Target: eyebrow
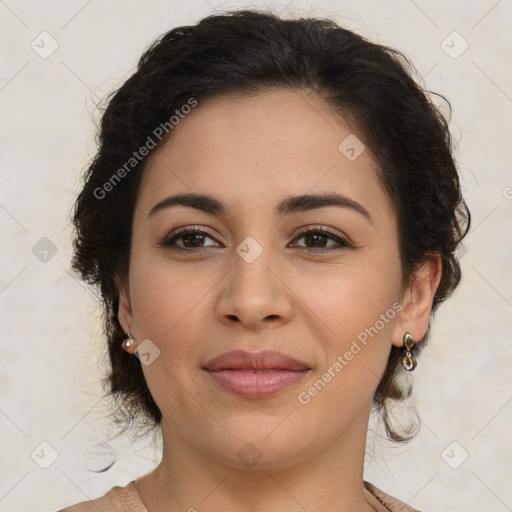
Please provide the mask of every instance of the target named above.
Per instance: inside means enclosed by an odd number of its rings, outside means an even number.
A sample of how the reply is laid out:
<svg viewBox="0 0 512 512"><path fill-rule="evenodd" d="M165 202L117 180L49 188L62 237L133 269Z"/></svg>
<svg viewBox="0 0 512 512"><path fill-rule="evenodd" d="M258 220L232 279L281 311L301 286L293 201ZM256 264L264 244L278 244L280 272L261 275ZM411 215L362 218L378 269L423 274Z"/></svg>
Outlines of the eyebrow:
<svg viewBox="0 0 512 512"><path fill-rule="evenodd" d="M350 209L357 212L365 217L368 221L373 222L372 218L368 211L359 203L343 195L336 193L331 193L327 194L308 194L296 196L291 196L283 200L274 208L274 212L280 217L298 212L302 212L325 207L333 206ZM227 207L222 201L209 195L189 193L183 193L169 196L154 205L150 211L148 217L152 217L156 213L174 206L183 206L193 208L212 215L227 215Z"/></svg>

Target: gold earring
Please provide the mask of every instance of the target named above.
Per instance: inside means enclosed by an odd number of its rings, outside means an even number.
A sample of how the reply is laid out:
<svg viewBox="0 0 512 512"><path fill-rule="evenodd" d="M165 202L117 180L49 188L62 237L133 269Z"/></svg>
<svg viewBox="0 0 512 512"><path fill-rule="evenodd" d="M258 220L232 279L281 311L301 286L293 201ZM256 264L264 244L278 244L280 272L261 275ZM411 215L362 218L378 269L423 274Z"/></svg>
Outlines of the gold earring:
<svg viewBox="0 0 512 512"><path fill-rule="evenodd" d="M405 370L409 371L413 371L417 366L417 362L412 353L413 349L417 346L409 331L404 336L403 341L405 354L402 360L402 364Z"/></svg>
<svg viewBox="0 0 512 512"><path fill-rule="evenodd" d="M123 349L130 353L131 354L133 354L135 347L136 346L134 337L128 332L127 334L126 332L126 337L122 344Z"/></svg>

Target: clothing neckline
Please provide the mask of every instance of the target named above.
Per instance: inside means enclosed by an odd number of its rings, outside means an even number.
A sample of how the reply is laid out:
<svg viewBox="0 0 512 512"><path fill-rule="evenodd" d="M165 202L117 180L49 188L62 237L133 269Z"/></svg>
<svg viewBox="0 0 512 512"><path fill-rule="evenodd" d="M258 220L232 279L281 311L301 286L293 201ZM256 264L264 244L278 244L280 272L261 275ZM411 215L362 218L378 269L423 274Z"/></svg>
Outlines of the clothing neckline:
<svg viewBox="0 0 512 512"><path fill-rule="evenodd" d="M379 505L379 511L393 512L386 505L382 498L394 499L387 495L374 486L370 482L363 481L364 487L369 493L374 502L372 506ZM148 512L141 500L135 485L135 480L133 480L127 484L125 488L128 494L127 498L132 502L134 507L136 507L133 512Z"/></svg>

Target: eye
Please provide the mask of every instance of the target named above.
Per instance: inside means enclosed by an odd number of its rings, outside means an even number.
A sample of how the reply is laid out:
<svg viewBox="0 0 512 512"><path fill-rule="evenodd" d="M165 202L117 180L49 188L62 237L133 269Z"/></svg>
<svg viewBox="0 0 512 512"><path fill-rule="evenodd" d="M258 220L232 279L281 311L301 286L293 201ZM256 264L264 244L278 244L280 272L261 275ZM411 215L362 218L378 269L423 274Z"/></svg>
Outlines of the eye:
<svg viewBox="0 0 512 512"><path fill-rule="evenodd" d="M190 252L190 250L208 248L206 247L218 246L218 244L210 233L198 227L190 227L181 229L164 240L158 245L180 251ZM346 247L354 247L347 240L325 229L316 227L309 227L302 230L295 239L296 240L303 238L306 242L305 246L297 246L311 253L325 252L340 249ZM215 240L215 244L205 245L205 239ZM335 246L330 248L326 244L330 241L335 241ZM311 244L313 246L308 248L307 244ZM181 245L177 244L179 241Z"/></svg>
<svg viewBox="0 0 512 512"><path fill-rule="evenodd" d="M344 247L353 247L353 245L343 238L325 229L316 227L309 227L302 230L296 238L295 240L302 238L308 243L312 244L312 248L306 246L302 246L311 253L318 252L325 252L340 249ZM326 247L326 243L330 240L335 242L338 245L330 248Z"/></svg>
<svg viewBox="0 0 512 512"><path fill-rule="evenodd" d="M175 233L171 237L167 237L158 245L180 251L188 251L191 249L201 249L212 246L204 245L205 238L209 238L214 240L211 234L204 230L197 227L191 228L184 228ZM183 245L177 245L176 241L181 241Z"/></svg>

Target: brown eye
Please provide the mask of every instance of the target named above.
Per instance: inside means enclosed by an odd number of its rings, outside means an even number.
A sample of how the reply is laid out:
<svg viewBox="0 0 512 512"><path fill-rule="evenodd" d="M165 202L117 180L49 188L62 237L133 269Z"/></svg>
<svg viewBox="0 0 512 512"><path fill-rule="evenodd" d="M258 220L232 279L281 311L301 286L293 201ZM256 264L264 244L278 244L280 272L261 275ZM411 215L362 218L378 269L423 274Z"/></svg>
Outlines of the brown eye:
<svg viewBox="0 0 512 512"><path fill-rule="evenodd" d="M161 246L173 249L174 250L179 250L184 251L198 249L203 249L212 245L204 245L207 238L214 240L212 236L207 232L199 228L195 227L196 228L186 228L174 234L170 237L166 237L160 244ZM177 241L181 241L182 246L176 244Z"/></svg>
<svg viewBox="0 0 512 512"><path fill-rule="evenodd" d="M197 227L192 228L185 228L164 239L159 245L175 250L182 251L190 251L203 249L214 246L218 246L218 244L210 233ZM306 242L304 246L298 245L298 247L313 253L318 252L324 252L354 246L343 238L327 230L318 228L307 228L300 233L294 240L302 239ZM215 244L205 245L206 239L214 240ZM328 247L329 240L335 242L334 246Z"/></svg>
<svg viewBox="0 0 512 512"><path fill-rule="evenodd" d="M300 233L296 238L296 240L302 238L306 241L306 246L298 246L302 247L310 252L324 252L339 249L345 247L353 247L348 241L329 231L318 228L307 228ZM330 240L336 242L336 246L329 248L326 245Z"/></svg>

